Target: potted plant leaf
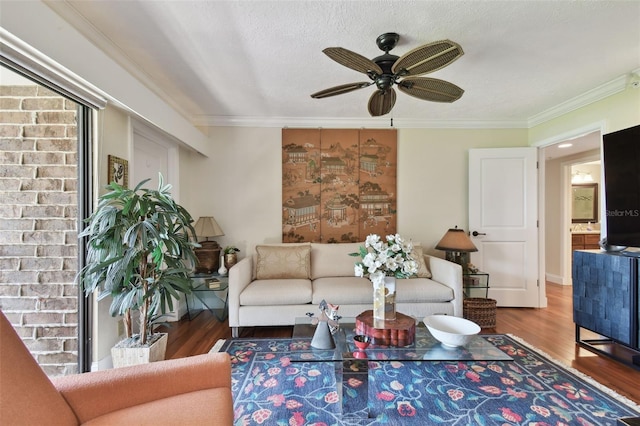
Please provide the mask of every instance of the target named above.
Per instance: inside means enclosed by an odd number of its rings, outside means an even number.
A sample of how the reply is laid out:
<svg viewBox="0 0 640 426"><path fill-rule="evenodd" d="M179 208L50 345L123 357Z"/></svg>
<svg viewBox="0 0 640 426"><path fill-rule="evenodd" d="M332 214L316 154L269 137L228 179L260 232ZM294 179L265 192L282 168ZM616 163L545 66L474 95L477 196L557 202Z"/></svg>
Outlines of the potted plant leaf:
<svg viewBox="0 0 640 426"><path fill-rule="evenodd" d="M122 347L141 347L145 353L152 352L149 347L157 337L153 335L153 323L169 310L173 310L173 298L180 299L181 294L189 294L191 290L190 272L196 260L193 249L197 246L192 216L184 208L175 202L170 193L171 185L164 185L163 176L159 174L159 185L157 190L142 187L149 179L140 182L133 190L124 188L113 181L107 187L110 191L101 196L96 209L87 220L88 226L78 236L88 237L86 265L79 273L79 281L86 294L98 293L98 300L111 296L110 312L112 316L122 315L127 339L118 343L112 350L115 366L127 365L140 355L125 355L123 361L121 353L113 350ZM132 313L139 312L139 334L133 335ZM164 360L164 349L161 348L158 358ZM166 350L166 334L163 345Z"/></svg>

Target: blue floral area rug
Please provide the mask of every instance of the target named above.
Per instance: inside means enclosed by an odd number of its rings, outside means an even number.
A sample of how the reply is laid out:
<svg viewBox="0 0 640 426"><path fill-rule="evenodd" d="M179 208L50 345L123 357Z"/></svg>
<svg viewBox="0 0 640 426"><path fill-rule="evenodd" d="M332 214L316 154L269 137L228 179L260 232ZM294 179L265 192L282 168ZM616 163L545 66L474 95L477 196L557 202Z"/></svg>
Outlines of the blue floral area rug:
<svg viewBox="0 0 640 426"><path fill-rule="evenodd" d="M342 369L342 363L299 360L293 353L310 349L310 339L231 339L215 348L230 354L232 361L232 390L234 398L235 426L260 425L313 426L336 425L522 425L532 426L555 425L615 425L618 417L640 417L640 407L572 370L558 365L517 339L507 335L483 335L485 339L512 357L514 361L429 362L383 361L359 361L349 365L343 380L344 407L336 383L336 366ZM358 362L368 362L368 371L358 368Z"/></svg>

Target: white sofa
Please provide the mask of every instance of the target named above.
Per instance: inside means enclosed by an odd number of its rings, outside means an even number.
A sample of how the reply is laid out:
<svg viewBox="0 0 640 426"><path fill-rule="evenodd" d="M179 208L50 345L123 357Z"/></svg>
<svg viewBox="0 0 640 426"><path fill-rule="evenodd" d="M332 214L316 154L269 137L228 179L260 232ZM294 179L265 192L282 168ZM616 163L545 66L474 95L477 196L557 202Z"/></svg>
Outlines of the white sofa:
<svg viewBox="0 0 640 426"><path fill-rule="evenodd" d="M361 258L350 256L364 243L328 244L311 243L293 244L256 245L256 253L244 258L230 269L228 294L229 322L233 337L238 337L239 327L294 325L296 317L304 317L307 312L318 313L318 306L322 301L339 306L338 314L344 317L354 317L366 310L372 309L373 291L372 285L368 278L354 277L354 263ZM419 318L432 314L447 314L461 317L463 313L462 269L460 265L437 257L422 254L422 248L417 244L415 251L423 260L417 277L408 279L398 279L396 285L396 311Z"/></svg>

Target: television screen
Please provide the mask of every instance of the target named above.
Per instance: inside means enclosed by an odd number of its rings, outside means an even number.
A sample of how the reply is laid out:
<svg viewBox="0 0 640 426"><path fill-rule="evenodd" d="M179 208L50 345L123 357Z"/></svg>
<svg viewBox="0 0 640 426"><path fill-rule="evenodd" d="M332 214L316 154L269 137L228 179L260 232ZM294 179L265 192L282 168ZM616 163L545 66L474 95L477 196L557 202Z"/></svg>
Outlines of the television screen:
<svg viewBox="0 0 640 426"><path fill-rule="evenodd" d="M603 135L603 153L607 240L608 244L631 247L640 247L640 125L634 127Z"/></svg>

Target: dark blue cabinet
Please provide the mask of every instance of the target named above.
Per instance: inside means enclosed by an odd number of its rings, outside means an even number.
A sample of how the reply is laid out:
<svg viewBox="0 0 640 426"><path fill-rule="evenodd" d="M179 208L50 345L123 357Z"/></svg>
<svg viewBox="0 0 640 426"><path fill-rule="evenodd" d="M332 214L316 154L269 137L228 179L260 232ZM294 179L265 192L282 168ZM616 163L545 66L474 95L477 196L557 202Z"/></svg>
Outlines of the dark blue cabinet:
<svg viewBox="0 0 640 426"><path fill-rule="evenodd" d="M638 258L624 255L593 250L579 251L573 251L573 316L576 327L576 342L592 348L593 341L580 340L580 328L587 329L607 338L596 342L600 343L609 339L617 344L621 344L636 351L639 349L640 333L639 326L640 308L638 288L639 282L638 266L640 262ZM634 355L631 362L635 365L638 360ZM611 355L611 351L607 351L606 355Z"/></svg>

